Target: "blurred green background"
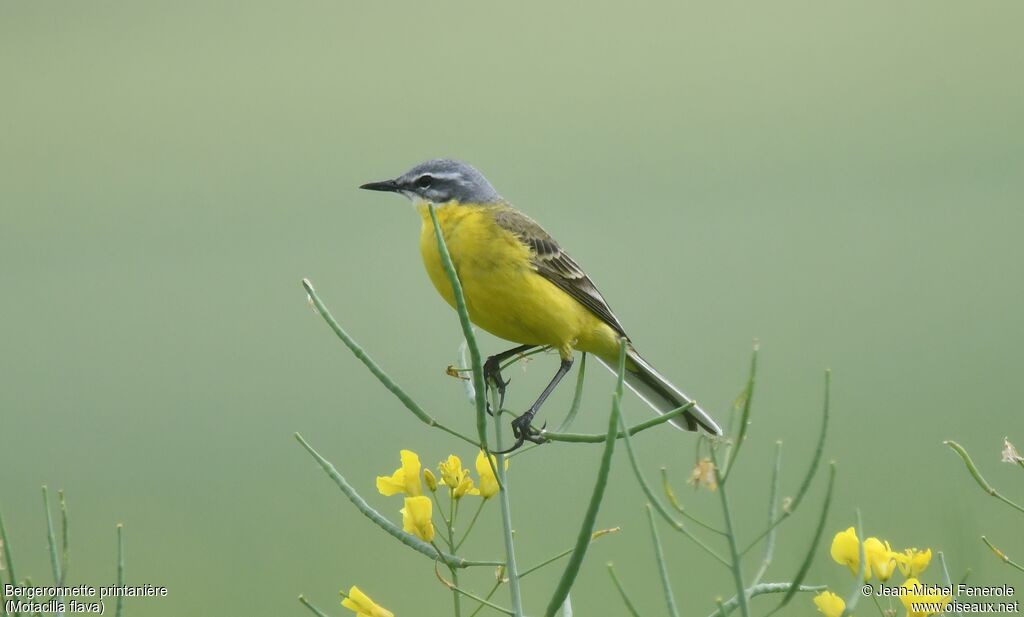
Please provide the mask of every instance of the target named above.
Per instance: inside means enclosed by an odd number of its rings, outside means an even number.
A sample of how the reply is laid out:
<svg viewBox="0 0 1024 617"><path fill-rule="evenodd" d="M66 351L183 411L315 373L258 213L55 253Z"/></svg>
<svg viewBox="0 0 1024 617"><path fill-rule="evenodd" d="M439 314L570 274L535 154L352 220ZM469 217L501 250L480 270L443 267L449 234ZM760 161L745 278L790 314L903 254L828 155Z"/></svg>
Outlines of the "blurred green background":
<svg viewBox="0 0 1024 617"><path fill-rule="evenodd" d="M1018 2L782 3L746 5L641 2L504 3L206 2L6 2L0 5L0 338L0 500L19 569L39 582L49 580L39 485L66 488L72 513L72 582L110 583L114 576L114 523L126 522L129 583L167 585L168 599L129 601L129 614L155 616L212 614L301 615L300 591L335 611L337 589L356 583L398 615L445 615L450 596L435 580L431 565L373 528L338 492L291 436L301 431L378 507L397 518L400 501L375 495L373 477L396 468L399 448L412 448L431 463L454 451L470 461L475 453L416 422L346 351L309 307L298 281L308 275L343 324L432 414L470 430L473 421L460 384L442 375L461 341L456 316L436 295L418 263L418 219L403 199L358 191L356 185L393 176L422 159L449 155L477 164L507 198L542 222L591 273L647 358L721 417L743 385L752 338L763 345L754 421L732 488L740 528L750 537L764 523L771 449L784 439L784 493L795 491L817 433L824 367L834 370L834 423L826 454L840 466L828 537L863 511L866 529L896 545L945 550L955 577L969 567L976 583L1022 582L978 541L983 532L1021 559L1020 517L984 496L941 440L955 437L973 453L991 482L1020 497L1021 470L997 463L1003 435L1024 443L1019 401L1024 153L1023 6ZM524 564L570 545L592 484L599 448L551 444L514 461L515 519ZM623 613L604 569L612 559L647 615L663 611L640 495L621 455L598 524L624 530L594 545L574 596L578 615ZM677 595L688 616L709 613L716 595L731 595L729 573L663 528ZM651 474L667 464L695 511L717 515L717 495L685 489L695 440L667 428L636 439ZM773 580L789 579L807 543L824 487L820 477L799 518L783 527ZM579 429L600 430L607 416L611 376L594 369ZM510 405L524 409L557 364L548 356L515 373ZM466 552L474 557L499 554L498 509L491 506ZM826 542L809 579L847 593L850 575L828 559ZM527 610L542 610L560 567L526 580ZM557 419L570 399L566 386L542 414ZM624 410L636 422L649 412L632 397ZM788 614L811 614L810 598L800 598ZM477 572L468 584L484 589L492 573ZM485 353L506 345L483 335Z"/></svg>

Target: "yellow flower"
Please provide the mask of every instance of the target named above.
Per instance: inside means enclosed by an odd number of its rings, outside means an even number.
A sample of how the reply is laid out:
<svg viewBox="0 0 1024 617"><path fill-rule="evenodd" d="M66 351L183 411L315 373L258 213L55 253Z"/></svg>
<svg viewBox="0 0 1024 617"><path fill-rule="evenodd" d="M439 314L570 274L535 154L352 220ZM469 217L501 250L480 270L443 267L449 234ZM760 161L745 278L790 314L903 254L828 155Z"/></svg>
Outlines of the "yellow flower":
<svg viewBox="0 0 1024 617"><path fill-rule="evenodd" d="M865 572L865 579L869 578L872 572L879 581L885 582L890 578L896 569L897 563L897 555L892 550L888 542L883 543L875 537L869 537L864 542L864 550L867 562L870 565L871 573Z"/></svg>
<svg viewBox="0 0 1024 617"><path fill-rule="evenodd" d="M840 617L845 609L845 601L835 594L829 591L825 591L812 598L819 612L828 617Z"/></svg>
<svg viewBox="0 0 1024 617"><path fill-rule="evenodd" d="M463 479L460 483L452 492L455 499L460 499L467 494L472 495L479 495L480 493L478 489L474 487L473 481L470 476L470 475L467 469Z"/></svg>
<svg viewBox="0 0 1024 617"><path fill-rule="evenodd" d="M352 586L347 595L341 602L342 606L355 612L358 617L394 617L393 613L381 607L374 602L356 586Z"/></svg>
<svg viewBox="0 0 1024 617"><path fill-rule="evenodd" d="M382 495L387 496L404 493L410 496L417 496L422 495L422 489L420 476L421 464L417 454L408 450L401 450L400 454L401 460L401 467L390 476L378 476L376 481L378 490Z"/></svg>
<svg viewBox="0 0 1024 617"><path fill-rule="evenodd" d="M425 469L423 472L425 482L428 488L432 492L436 492L438 487L438 483L436 478L430 469Z"/></svg>
<svg viewBox="0 0 1024 617"><path fill-rule="evenodd" d="M478 455L475 462L480 484L478 493L485 499L489 499L499 492L499 485L493 470L497 465L496 458L492 455L489 462L482 449ZM506 458L505 463L505 468L508 469L508 461Z"/></svg>
<svg viewBox="0 0 1024 617"><path fill-rule="evenodd" d="M468 470L463 469L460 458L455 455L450 455L446 460L439 463L439 469L443 483L447 486L452 489L456 488L461 482L464 475Z"/></svg>
<svg viewBox="0 0 1024 617"><path fill-rule="evenodd" d="M847 565L854 576L858 576L860 572L859 545L859 540L853 527L849 527L848 529L835 535L831 547L831 555L834 561L842 565ZM865 571L865 578L870 577L870 571Z"/></svg>
<svg viewBox="0 0 1024 617"><path fill-rule="evenodd" d="M448 459L439 463L439 470L442 476L443 483L448 486L454 498L459 499L466 495L478 495L479 493L475 487L471 478L469 470L463 468L459 457L451 454Z"/></svg>
<svg viewBox="0 0 1024 617"><path fill-rule="evenodd" d="M924 587L916 578L908 578L902 585L908 592L899 596L906 609L908 617L925 617L942 612L951 599L949 596L944 596L937 590ZM914 610L915 606L919 610Z"/></svg>
<svg viewBox="0 0 1024 617"><path fill-rule="evenodd" d="M427 497L423 496L405 497L405 506L401 511L403 518L403 528L405 532L412 534L427 542L431 542L434 538L435 532L432 520L432 501Z"/></svg>
<svg viewBox="0 0 1024 617"><path fill-rule="evenodd" d="M695 466L687 482L697 488L703 486L707 488L711 491L715 491L717 486L715 466L710 458L702 458Z"/></svg>
<svg viewBox="0 0 1024 617"><path fill-rule="evenodd" d="M928 567L932 554L931 550L919 551L915 548L905 549L904 554L896 554L897 563L901 572L907 577L916 577Z"/></svg>

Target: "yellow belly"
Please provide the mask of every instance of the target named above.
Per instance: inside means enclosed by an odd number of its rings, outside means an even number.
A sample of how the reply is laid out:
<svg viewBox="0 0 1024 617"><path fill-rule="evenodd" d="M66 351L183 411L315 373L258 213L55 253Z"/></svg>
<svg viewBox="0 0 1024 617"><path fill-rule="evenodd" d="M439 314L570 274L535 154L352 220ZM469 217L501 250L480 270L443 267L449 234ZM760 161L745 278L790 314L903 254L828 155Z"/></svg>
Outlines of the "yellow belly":
<svg viewBox="0 0 1024 617"><path fill-rule="evenodd" d="M498 337L521 344L550 345L558 349L563 357L569 357L574 349L591 352L612 361L617 357L618 339L615 331L577 301L535 271L532 266L530 249L509 232L496 225L486 206L448 204L437 208L438 221L463 288L470 319L478 326ZM422 220L420 247L423 261L430 279L443 298L454 308L454 294L441 262L431 219L425 205L418 207Z"/></svg>

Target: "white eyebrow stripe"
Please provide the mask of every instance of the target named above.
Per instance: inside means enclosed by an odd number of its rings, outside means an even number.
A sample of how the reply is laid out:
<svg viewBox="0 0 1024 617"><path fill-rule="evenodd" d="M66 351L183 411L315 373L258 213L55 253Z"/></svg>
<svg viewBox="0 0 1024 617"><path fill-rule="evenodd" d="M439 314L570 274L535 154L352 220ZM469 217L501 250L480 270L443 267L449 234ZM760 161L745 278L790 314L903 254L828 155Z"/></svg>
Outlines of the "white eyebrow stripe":
<svg viewBox="0 0 1024 617"><path fill-rule="evenodd" d="M450 172L432 173L428 172L422 175L427 175L437 179L452 180L456 180L462 178L462 174L458 172Z"/></svg>

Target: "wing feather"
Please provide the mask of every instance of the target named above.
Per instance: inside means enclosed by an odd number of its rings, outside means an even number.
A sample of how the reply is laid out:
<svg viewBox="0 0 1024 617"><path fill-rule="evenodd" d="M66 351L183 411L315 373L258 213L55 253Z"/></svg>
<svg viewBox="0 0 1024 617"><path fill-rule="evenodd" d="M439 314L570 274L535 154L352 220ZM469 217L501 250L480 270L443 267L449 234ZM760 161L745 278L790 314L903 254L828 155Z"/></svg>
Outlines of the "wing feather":
<svg viewBox="0 0 1024 617"><path fill-rule="evenodd" d="M621 335L628 338L623 327L596 286L578 263L562 249L558 243L537 223L524 214L508 206L500 206L494 217L499 227L513 234L532 250L532 264L537 272L576 300Z"/></svg>

